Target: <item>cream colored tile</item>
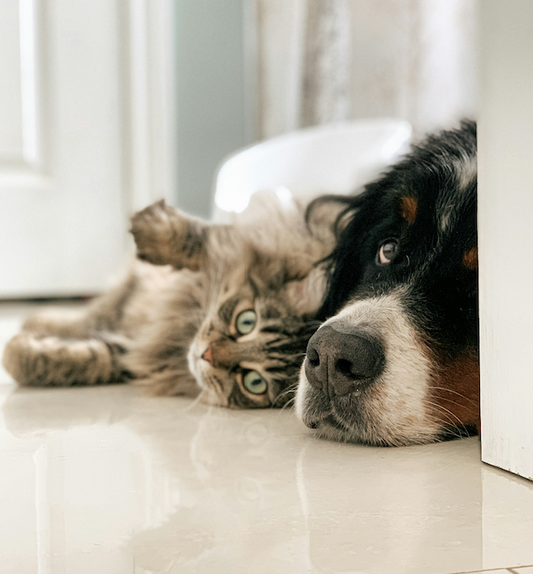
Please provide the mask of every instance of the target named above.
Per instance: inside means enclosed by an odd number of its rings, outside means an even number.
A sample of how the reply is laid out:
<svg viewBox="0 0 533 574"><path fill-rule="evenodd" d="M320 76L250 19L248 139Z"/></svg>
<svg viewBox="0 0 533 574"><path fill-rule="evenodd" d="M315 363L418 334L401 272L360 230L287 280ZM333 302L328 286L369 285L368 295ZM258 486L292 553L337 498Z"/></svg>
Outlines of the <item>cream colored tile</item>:
<svg viewBox="0 0 533 574"><path fill-rule="evenodd" d="M114 574L130 573L132 563L146 571L289 574L333 572L437 574L482 568L482 538L479 442L475 439L416 448L381 449L316 441L289 411L229 411L197 405L180 398L158 399L143 397L137 389L125 385L104 388L39 390L18 390L8 395L3 406L5 431L0 436L0 480L0 502L4 516L13 516L13 522L0 525L0 564L7 564L6 571L38 572L33 566L54 557L58 571L76 562L76 573L104 571L107 558L126 562ZM88 558L84 567L80 555Z"/></svg>
<svg viewBox="0 0 533 574"><path fill-rule="evenodd" d="M505 568L507 569L494 569L477 571L473 572L469 571L470 572L463 572L465 571L454 573L455 574L513 574L514 570L512 570Z"/></svg>
<svg viewBox="0 0 533 574"><path fill-rule="evenodd" d="M533 482L517 477L510 473L484 465L482 472L483 512L483 566L486 568L512 564L532 564L533 536Z"/></svg>
<svg viewBox="0 0 533 574"><path fill-rule="evenodd" d="M524 567L516 567L511 570L514 572L516 572L516 574L533 574L533 566L528 566Z"/></svg>

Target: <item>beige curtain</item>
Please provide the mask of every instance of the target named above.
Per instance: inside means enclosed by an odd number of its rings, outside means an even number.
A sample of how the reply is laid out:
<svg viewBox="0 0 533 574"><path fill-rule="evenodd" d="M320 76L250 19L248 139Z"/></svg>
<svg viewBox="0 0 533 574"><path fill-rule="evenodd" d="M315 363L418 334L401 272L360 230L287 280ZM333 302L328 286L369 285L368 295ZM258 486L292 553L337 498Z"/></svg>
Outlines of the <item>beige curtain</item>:
<svg viewBox="0 0 533 574"><path fill-rule="evenodd" d="M384 116L404 118L411 122L417 134L453 124L463 116L476 117L476 0L252 0L256 3L257 79L257 136L262 139L300 127L340 120Z"/></svg>

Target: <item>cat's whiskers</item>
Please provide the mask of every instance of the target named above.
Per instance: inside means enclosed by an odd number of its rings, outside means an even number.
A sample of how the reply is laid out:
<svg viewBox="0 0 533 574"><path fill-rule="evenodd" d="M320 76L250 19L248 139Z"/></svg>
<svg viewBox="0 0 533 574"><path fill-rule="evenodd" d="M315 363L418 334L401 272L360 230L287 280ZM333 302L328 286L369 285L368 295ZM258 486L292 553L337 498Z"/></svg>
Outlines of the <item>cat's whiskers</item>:
<svg viewBox="0 0 533 574"><path fill-rule="evenodd" d="M275 406L278 402L278 401L291 393L295 395L285 403L281 408L284 409L287 405L291 405L295 400L295 398L296 388L292 387L289 387L289 388L282 391L274 398L270 406L270 408L276 408Z"/></svg>

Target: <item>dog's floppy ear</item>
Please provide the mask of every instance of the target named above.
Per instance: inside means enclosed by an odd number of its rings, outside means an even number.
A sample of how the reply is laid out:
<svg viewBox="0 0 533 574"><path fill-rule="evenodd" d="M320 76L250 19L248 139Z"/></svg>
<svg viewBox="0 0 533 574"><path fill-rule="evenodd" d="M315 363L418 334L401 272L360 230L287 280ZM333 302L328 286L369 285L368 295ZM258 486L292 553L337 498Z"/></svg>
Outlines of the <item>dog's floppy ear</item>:
<svg viewBox="0 0 533 574"><path fill-rule="evenodd" d="M156 265L171 265L177 269L188 268L195 271L201 268L206 258L206 245L210 227L207 223L199 219L187 215L161 200L134 214L131 220L130 230L136 243L138 258Z"/></svg>
<svg viewBox="0 0 533 574"><path fill-rule="evenodd" d="M327 269L328 284L327 291L324 301L317 315L318 319L324 320L335 314L342 303L346 302L351 290L359 283L362 267L359 256L365 233L371 224L368 208L372 202L373 192L368 185L364 192L355 196L329 196L324 198L325 201L337 201L342 208L337 213L334 230L336 238L336 243L330 255L324 259ZM320 197L318 201L324 201ZM312 203L310 208L314 209Z"/></svg>

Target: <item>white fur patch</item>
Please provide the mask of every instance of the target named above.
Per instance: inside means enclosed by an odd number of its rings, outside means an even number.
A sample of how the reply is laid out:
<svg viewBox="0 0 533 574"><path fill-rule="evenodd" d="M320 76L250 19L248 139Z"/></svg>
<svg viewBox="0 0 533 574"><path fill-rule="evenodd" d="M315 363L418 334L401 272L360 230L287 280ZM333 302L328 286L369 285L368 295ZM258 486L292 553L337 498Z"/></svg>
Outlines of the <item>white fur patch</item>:
<svg viewBox="0 0 533 574"><path fill-rule="evenodd" d="M405 289L398 289L386 295L357 301L350 304L323 325L344 325L352 330L359 328L380 338L384 345L386 361L384 371L359 398L351 399L363 401L365 421L346 419L335 414L335 398L331 404L331 412L347 430L343 431L324 424L319 428L319 433L329 438L376 443L405 444L428 442L436 438L440 429L438 424L429 413L428 402L431 368L431 363L424 353L413 326L403 310L402 301L406 296ZM302 369L296 400L296 411L299 418L304 419L320 408L310 400L310 386Z"/></svg>
<svg viewBox="0 0 533 574"><path fill-rule="evenodd" d="M477 178L477 157L473 157L469 155L465 155L460 161L456 162L456 172L458 176L458 184L461 191L467 189Z"/></svg>
<svg viewBox="0 0 533 574"><path fill-rule="evenodd" d="M453 211L454 206L452 205L448 205L443 208L441 217L440 224L441 231L445 232L449 225L450 221Z"/></svg>
<svg viewBox="0 0 533 574"><path fill-rule="evenodd" d="M450 225L453 221L455 214L460 212L463 202L470 197L462 193L468 189L470 185L476 181L477 177L477 158L466 155L460 159L453 161L453 173L455 174L458 188L461 193L448 196L445 195L442 204L437 206L437 213L441 213L440 224L440 228L442 232L446 232Z"/></svg>

